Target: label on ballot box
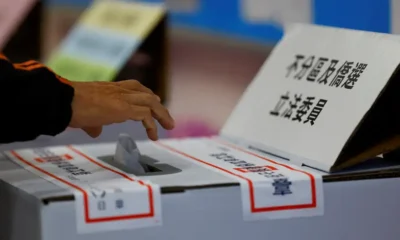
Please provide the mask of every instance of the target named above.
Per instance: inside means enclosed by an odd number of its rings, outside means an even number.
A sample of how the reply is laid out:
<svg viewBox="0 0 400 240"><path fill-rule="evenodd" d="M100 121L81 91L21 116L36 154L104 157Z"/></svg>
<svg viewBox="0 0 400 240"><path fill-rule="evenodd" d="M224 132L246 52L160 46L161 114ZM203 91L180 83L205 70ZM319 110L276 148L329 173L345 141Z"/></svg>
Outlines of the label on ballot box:
<svg viewBox="0 0 400 240"><path fill-rule="evenodd" d="M161 211L161 199L159 186L139 179L134 175L125 173L117 169L103 163L97 159L90 156L73 146L54 147L19 150L7 152L8 157L18 164L35 174L63 188L67 188L73 193L75 198L77 230L80 233L87 233L157 226L162 224Z"/></svg>
<svg viewBox="0 0 400 240"><path fill-rule="evenodd" d="M211 170L232 178L240 183L241 191L243 216L246 221L269 219L280 219L287 218L324 215L324 202L322 184L322 176L318 174L307 172L298 167L291 165L281 163L282 159L275 160L271 157L262 156L255 152L233 144L229 143L218 138L196 138L198 139L167 140L159 141L156 145L171 152L184 159L203 166Z"/></svg>
<svg viewBox="0 0 400 240"><path fill-rule="evenodd" d="M393 92L387 83L398 84L394 81L390 81L400 62L400 42L397 37L390 35L300 24L296 24L288 28L284 36L247 89L222 130L224 136L254 143L262 149L292 161L325 171L330 171L340 164L354 164L393 148L399 147L400 143L393 129L388 128L395 125L390 113L393 100L389 102Z"/></svg>

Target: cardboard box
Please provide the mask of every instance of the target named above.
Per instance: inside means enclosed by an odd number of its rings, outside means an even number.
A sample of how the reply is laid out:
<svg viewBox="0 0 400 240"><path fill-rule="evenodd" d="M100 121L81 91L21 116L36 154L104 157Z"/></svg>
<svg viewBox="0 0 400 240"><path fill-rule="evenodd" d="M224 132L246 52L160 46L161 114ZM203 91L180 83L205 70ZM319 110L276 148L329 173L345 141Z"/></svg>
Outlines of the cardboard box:
<svg viewBox="0 0 400 240"><path fill-rule="evenodd" d="M57 49L49 56L48 65L58 74L73 81L117 81L129 79L136 79L156 93L164 102L167 97L168 67L167 14L163 4L149 4L121 1L95 1L81 16Z"/></svg>
<svg viewBox="0 0 400 240"><path fill-rule="evenodd" d="M400 61L400 43L397 38L389 35L305 25L296 25L288 30L285 37L275 49L243 96L219 136L210 138L170 139L154 142L145 141L136 143L141 154L140 161L148 170L142 174L113 160L117 143L25 149L6 152L0 159L0 203L1 239L63 240L147 239L253 239L264 237L271 239L368 239L397 239L400 232L396 221L400 215L398 206L400 173L396 159L366 158L349 168L331 171L348 138L341 143L345 135L352 136L362 118L375 112L369 108L391 94L384 91ZM316 64L321 73L313 72L316 81L306 80L309 62L297 64L303 68L294 69L284 64L298 54L314 55L329 63L332 59L346 63L352 61L357 71L361 61L363 69L356 82L346 83L347 76L343 77L342 86L335 87L337 78L327 79L321 64ZM274 100L284 91L296 91L295 101L301 93L309 101L321 98L318 94L325 95L324 107L316 101L308 110L304 122L288 119L288 111L277 115ZM296 70L297 79L291 79L286 70ZM334 119L331 115L338 104L341 108ZM323 108L315 119L314 107ZM332 123L339 122L341 129L332 128ZM297 140L285 137L293 133ZM326 70L332 70L333 65L326 65ZM377 152L384 153L391 145ZM339 66L338 74L345 74ZM323 76L319 86L318 75ZM377 138L377 143L385 142ZM339 105L347 101L345 106ZM346 134L338 130L350 132Z"/></svg>

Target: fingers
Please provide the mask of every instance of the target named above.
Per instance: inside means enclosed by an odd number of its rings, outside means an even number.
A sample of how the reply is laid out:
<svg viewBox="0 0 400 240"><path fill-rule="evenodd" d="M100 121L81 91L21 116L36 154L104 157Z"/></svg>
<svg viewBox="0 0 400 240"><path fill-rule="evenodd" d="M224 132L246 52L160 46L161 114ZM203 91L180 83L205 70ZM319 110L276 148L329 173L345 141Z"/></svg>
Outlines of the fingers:
<svg viewBox="0 0 400 240"><path fill-rule="evenodd" d="M86 132L90 137L95 138L96 138L101 135L102 131L102 127L85 127L81 129Z"/></svg>
<svg viewBox="0 0 400 240"><path fill-rule="evenodd" d="M173 119L169 113L170 112L163 107L163 109L156 109L152 112L153 117L160 123L162 127L168 130L172 130L173 129L175 124Z"/></svg>
<svg viewBox="0 0 400 240"><path fill-rule="evenodd" d="M100 126L122 122L129 120L141 121L146 130L149 139L154 140L158 139L156 120L166 129L172 129L174 126L174 121L167 110L160 102L160 98L154 94L151 90L141 84L137 81L131 80L116 82L111 83L99 82L75 85L78 90L80 89L80 99L75 98L75 104L80 111L74 111L77 119L73 126L81 128L90 136L94 138L99 136L102 132L102 128L96 126ZM89 111L86 109L92 109Z"/></svg>
<svg viewBox="0 0 400 240"><path fill-rule="evenodd" d="M148 134L149 139L154 141L158 140L158 136L156 123L155 123L154 119L150 116L151 117L146 117L142 122L142 123L146 130L147 136Z"/></svg>
<svg viewBox="0 0 400 240"><path fill-rule="evenodd" d="M155 118L160 123L162 127L169 130L173 128L174 126L174 121L172 117L170 115L167 109L156 99L154 95L149 94L145 93L139 93L137 94L128 94L124 95L128 103L134 106L140 106L149 108L151 111L151 116Z"/></svg>
<svg viewBox="0 0 400 240"><path fill-rule="evenodd" d="M142 123L146 130L147 134L149 138L150 139L154 141L158 140L157 126L152 116L151 111L149 108L141 106L133 106L131 107L132 111L130 113L130 119L133 120L138 121L142 121Z"/></svg>

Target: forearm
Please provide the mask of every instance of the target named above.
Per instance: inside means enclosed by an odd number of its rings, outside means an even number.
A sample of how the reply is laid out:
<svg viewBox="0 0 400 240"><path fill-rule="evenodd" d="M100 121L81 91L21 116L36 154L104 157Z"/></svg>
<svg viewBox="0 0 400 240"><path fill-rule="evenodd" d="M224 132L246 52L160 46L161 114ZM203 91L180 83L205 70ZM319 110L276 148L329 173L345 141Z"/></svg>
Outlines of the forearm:
<svg viewBox="0 0 400 240"><path fill-rule="evenodd" d="M71 104L74 95L74 91L67 81L57 76L50 70L36 62L30 61L24 64L13 64L4 58L0 60L0 111L2 112L0 116L0 143L6 143L18 141L26 141L35 139L40 135L48 135L53 136L59 134L67 128L72 116Z"/></svg>

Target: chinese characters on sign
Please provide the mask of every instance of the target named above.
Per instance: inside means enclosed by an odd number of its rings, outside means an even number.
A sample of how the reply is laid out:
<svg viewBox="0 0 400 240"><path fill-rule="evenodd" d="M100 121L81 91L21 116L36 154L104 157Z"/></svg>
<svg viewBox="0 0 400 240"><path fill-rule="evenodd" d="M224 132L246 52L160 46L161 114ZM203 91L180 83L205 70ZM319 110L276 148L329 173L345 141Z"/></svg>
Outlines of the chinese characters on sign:
<svg viewBox="0 0 400 240"><path fill-rule="evenodd" d="M274 187L274 191L271 195L279 195L284 196L282 195L292 194L292 190L290 189L291 183L286 176L281 173L279 173L277 168L273 166L256 166L255 164L244 161L226 153L216 153L214 154L210 154L210 156L223 161L231 164L235 166L234 170L243 173L251 174L251 173L260 175L266 178L273 180L272 186Z"/></svg>
<svg viewBox="0 0 400 240"><path fill-rule="evenodd" d="M303 96L303 94L295 94L291 95L290 92L286 92L283 96L282 94L279 100L274 109L270 111L270 115L285 118L292 121L301 123L306 124L314 125L318 117L327 103L328 101L325 99L318 99L312 96Z"/></svg>
<svg viewBox="0 0 400 240"><path fill-rule="evenodd" d="M347 89L349 90L353 88L359 79L361 75L367 68L367 64L365 63L349 61L340 61L336 59L330 59L323 57L318 57L313 55L309 56L298 54L295 58L294 62L287 67L286 79L290 77L296 80L305 80L310 82L314 82L332 87Z"/></svg>

